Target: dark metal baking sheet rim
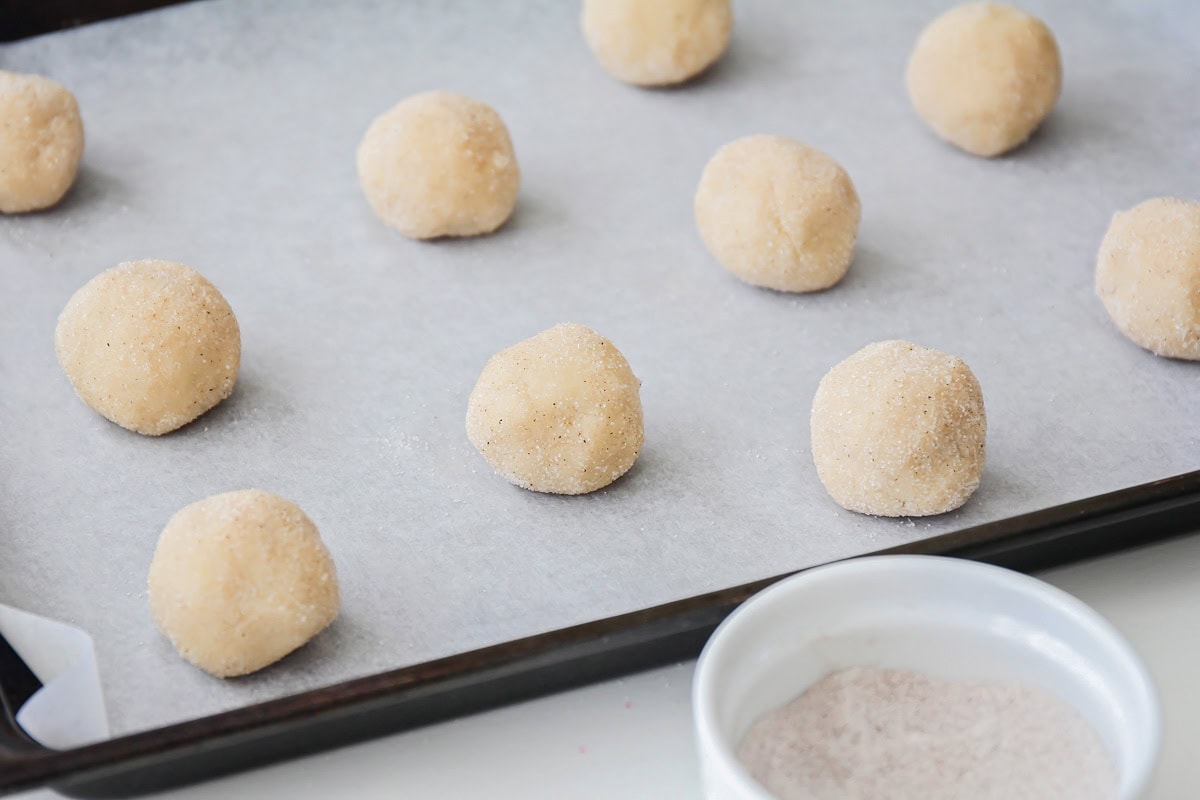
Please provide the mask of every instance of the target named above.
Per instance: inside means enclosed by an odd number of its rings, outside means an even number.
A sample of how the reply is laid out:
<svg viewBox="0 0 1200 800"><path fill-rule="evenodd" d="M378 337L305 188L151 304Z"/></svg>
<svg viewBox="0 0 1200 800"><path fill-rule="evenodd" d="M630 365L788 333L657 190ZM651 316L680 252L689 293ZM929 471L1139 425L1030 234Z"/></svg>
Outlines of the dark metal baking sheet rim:
<svg viewBox="0 0 1200 800"><path fill-rule="evenodd" d="M69 796L85 798L128 797L192 783L437 722L695 657L715 627L742 601L793 572L718 591L358 679L182 723L64 751L46 749L27 738L13 720L12 705L0 687L0 794L48 785ZM1102 495L969 528L869 554L894 553L936 554L977 560L1028 572L1088 558L1200 530L1200 470Z"/></svg>

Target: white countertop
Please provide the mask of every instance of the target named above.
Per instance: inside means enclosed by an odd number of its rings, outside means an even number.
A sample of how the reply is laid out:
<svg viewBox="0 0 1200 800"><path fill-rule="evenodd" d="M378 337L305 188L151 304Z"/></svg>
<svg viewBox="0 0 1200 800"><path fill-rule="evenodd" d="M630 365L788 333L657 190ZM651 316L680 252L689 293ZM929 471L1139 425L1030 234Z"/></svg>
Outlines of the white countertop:
<svg viewBox="0 0 1200 800"><path fill-rule="evenodd" d="M193 800L279 797L296 798L416 798L514 800L569 798L576 800L634 800L638 798L700 798L700 791L690 726L689 691L693 663L690 662L200 785L161 796L175 800ZM1048 572L1042 576L1093 605L1122 631L1145 658L1160 690L1166 719L1165 746L1149 800L1193 797L1200 782L1200 762L1193 745L1200 732L1200 691L1194 663L1200 654L1200 536L1194 536ZM21 795L26 800L47 800L55 795L44 791Z"/></svg>

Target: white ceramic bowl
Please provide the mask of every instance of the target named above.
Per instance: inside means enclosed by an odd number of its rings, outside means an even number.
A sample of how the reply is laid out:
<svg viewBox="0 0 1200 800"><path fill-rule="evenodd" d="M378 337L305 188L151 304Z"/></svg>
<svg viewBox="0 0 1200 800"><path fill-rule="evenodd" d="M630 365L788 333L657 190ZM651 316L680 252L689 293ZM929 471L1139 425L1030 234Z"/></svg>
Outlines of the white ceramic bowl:
<svg viewBox="0 0 1200 800"><path fill-rule="evenodd" d="M1122 800L1136 799L1146 785L1159 753L1161 721L1156 693L1144 665L1125 640L1106 620L1079 600L1039 580L1004 569L963 560L925 556L884 556L855 559L815 568L779 582L744 603L719 626L699 658L693 685L693 713L705 795L710 800L772 800L738 763L734 750L750 726L763 714L788 702L828 673L853 666L904 668L947 679L1016 681L1048 690L1072 704L1092 725L1110 750L1120 776Z"/></svg>

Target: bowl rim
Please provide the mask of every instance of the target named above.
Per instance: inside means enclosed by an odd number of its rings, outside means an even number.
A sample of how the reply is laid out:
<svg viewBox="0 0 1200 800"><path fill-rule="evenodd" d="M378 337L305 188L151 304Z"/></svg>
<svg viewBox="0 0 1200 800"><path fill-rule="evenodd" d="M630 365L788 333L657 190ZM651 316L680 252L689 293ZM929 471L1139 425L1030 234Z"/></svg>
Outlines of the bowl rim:
<svg viewBox="0 0 1200 800"><path fill-rule="evenodd" d="M1147 736L1141 740L1131 777L1121 774L1120 799L1128 800L1142 796L1160 756L1163 720L1159 695L1148 669L1137 651L1109 620L1081 599L1039 578L999 566L949 556L896 554L856 557L808 568L781 580L747 599L719 624L706 643L698 659L693 676L691 699L694 733L701 768L714 767L749 800L776 800L752 777L737 758L733 748L726 744L715 723L717 690L713 685L713 664L732 633L761 610L774 605L815 581L839 580L880 569L931 569L973 574L983 579L1015 589L1060 615L1070 618L1086 635L1101 642L1129 668L1132 693L1142 698L1148 713Z"/></svg>

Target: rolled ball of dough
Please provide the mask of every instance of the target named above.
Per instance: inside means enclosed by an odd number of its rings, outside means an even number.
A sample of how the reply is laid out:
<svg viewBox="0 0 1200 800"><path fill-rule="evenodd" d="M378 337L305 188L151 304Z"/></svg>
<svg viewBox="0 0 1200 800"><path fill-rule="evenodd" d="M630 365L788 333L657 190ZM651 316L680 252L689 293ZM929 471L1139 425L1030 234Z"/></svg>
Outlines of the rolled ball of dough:
<svg viewBox="0 0 1200 800"><path fill-rule="evenodd" d="M486 365L469 398L466 425L468 438L497 472L512 483L534 491L570 495L587 493L605 487L629 471L637 458L644 440L642 409L639 396L640 384L624 357L611 342L583 325L561 324L495 354Z"/></svg>
<svg viewBox="0 0 1200 800"><path fill-rule="evenodd" d="M135 432L155 436L175 430L207 412L232 393L240 364L240 332L234 313L223 296L208 280L186 265L162 260L146 260L123 263L96 276L73 295L58 318L54 345L60 365L80 398L91 408L113 422Z"/></svg>
<svg viewBox="0 0 1200 800"><path fill-rule="evenodd" d="M293 502L257 489L220 493L184 507L169 520L159 539L149 571L147 595L155 622L185 659L214 676L227 677L249 674L272 664L308 642L331 623L339 612L339 589L334 563L313 522Z"/></svg>
<svg viewBox="0 0 1200 800"><path fill-rule="evenodd" d="M741 138L722 147L704 168L694 200L694 212L699 232L708 250L730 272L752 285L788 292L807 292L827 289L841 280L851 263L861 212L860 201L850 177L834 159L815 149L782 136L758 135Z"/></svg>
<svg viewBox="0 0 1200 800"><path fill-rule="evenodd" d="M1172 198L1158 198L1145 201L1129 210L1115 214L1101 244L1096 267L1096 291L1116 326L1132 341L1157 355L1181 359L1200 360L1200 203Z"/></svg>
<svg viewBox="0 0 1200 800"><path fill-rule="evenodd" d="M937 135L972 154L988 157L1000 155L1022 144L1047 117L1059 97L1062 81L1062 69L1058 47L1051 31L1041 20L1009 5L985 2L957 6L939 16L921 32L907 66L906 80L909 97L917 113Z"/></svg>
<svg viewBox="0 0 1200 800"><path fill-rule="evenodd" d="M979 485L985 459L986 421L981 387L967 364L958 358L905 341L894 340L870 344L831 369L821 381L813 401L811 417L812 452L818 475L832 499L848 510L880 516L924 516L948 512L963 505Z"/></svg>
<svg viewBox="0 0 1200 800"><path fill-rule="evenodd" d="M76 99L63 85L44 77L0 71L0 213L14 213L45 209L59 202L75 181L84 146L84 131Z"/></svg>
<svg viewBox="0 0 1200 800"><path fill-rule="evenodd" d="M472 236L494 232L508 219L514 208L520 181L520 172L508 130L498 114L486 104L462 95L443 91L432 91L411 96L374 120L368 128L357 151L357 166L361 187L373 210L384 223L413 239Z"/></svg>
<svg viewBox="0 0 1200 800"><path fill-rule="evenodd" d="M661 86L681 83L702 72L718 60L727 48L733 25L731 0L583 0L582 27L588 45L605 70L618 80L638 86Z"/></svg>

